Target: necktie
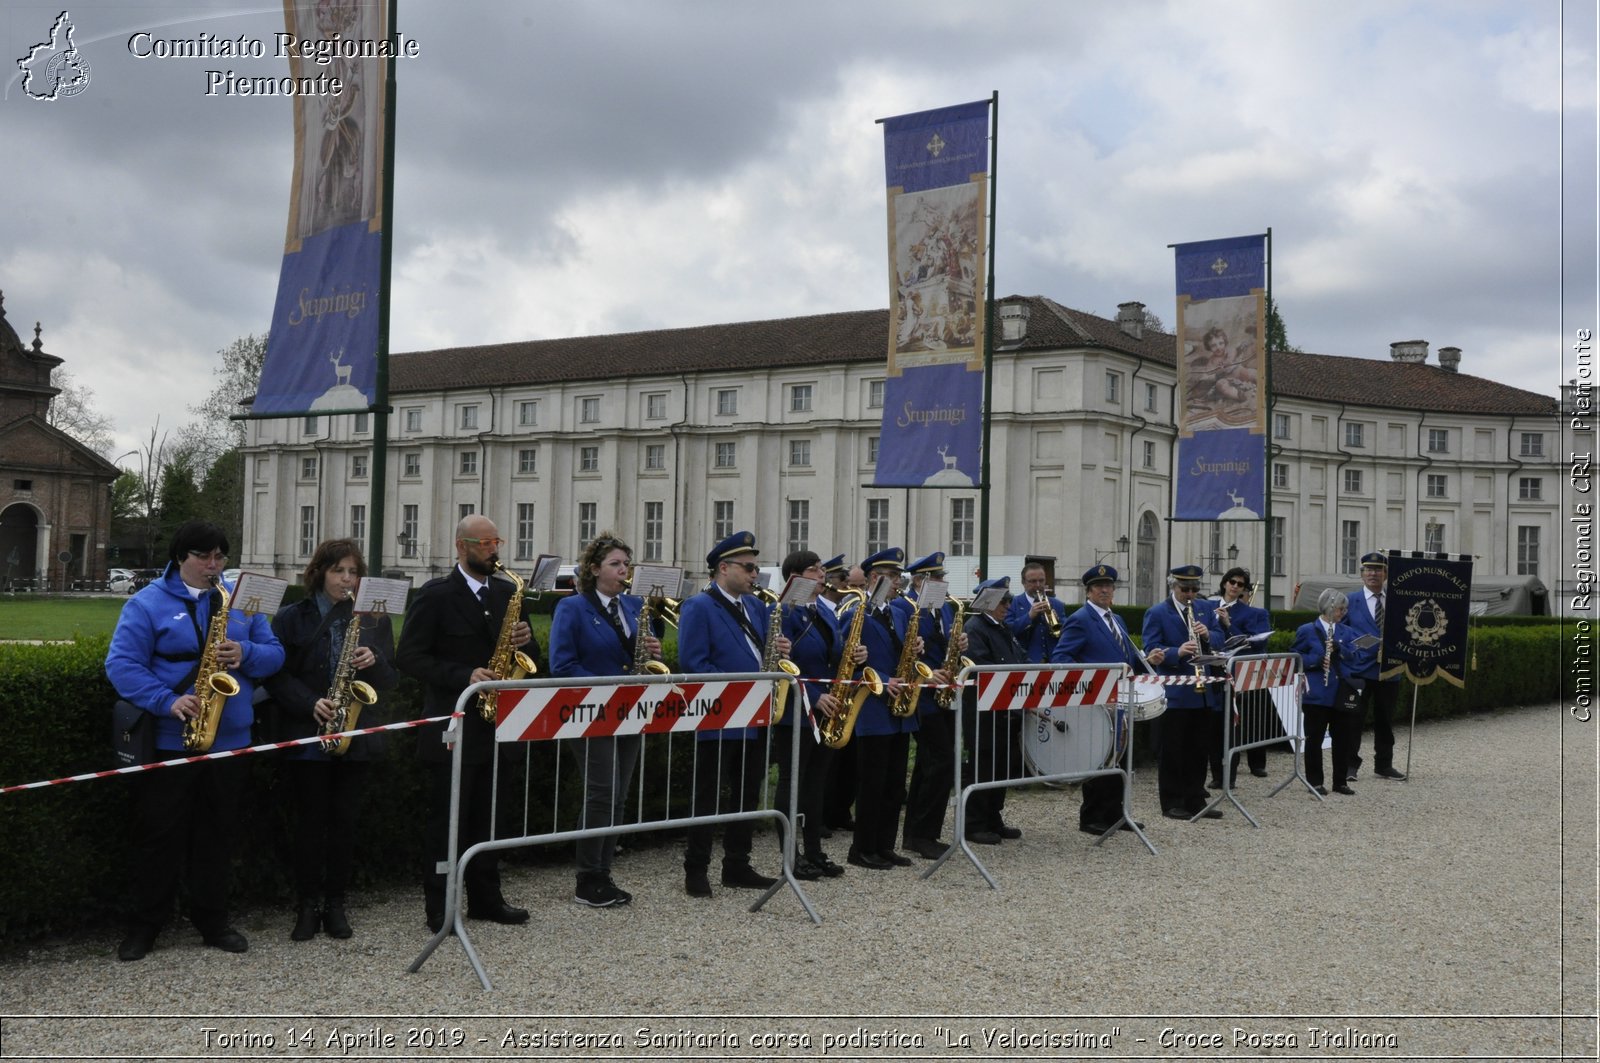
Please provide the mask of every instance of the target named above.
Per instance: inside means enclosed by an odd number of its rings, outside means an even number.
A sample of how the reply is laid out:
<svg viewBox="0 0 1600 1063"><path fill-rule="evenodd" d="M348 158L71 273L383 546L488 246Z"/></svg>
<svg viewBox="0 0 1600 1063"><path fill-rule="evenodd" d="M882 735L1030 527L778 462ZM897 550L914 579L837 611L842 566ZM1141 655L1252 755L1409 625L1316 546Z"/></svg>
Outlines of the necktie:
<svg viewBox="0 0 1600 1063"><path fill-rule="evenodd" d="M479 600L486 612L489 602L489 588L487 583L478 589L477 594Z"/></svg>
<svg viewBox="0 0 1600 1063"><path fill-rule="evenodd" d="M1112 633L1115 640L1120 648L1126 653L1126 645L1124 641L1120 630L1113 615L1109 612L1103 614L1105 620Z"/></svg>
<svg viewBox="0 0 1600 1063"><path fill-rule="evenodd" d="M1374 620L1381 636L1384 622L1384 605L1382 593L1375 594L1375 599Z"/></svg>
<svg viewBox="0 0 1600 1063"><path fill-rule="evenodd" d="M626 638L628 634L626 625L620 613L618 597L613 597L610 601L607 608L611 623Z"/></svg>

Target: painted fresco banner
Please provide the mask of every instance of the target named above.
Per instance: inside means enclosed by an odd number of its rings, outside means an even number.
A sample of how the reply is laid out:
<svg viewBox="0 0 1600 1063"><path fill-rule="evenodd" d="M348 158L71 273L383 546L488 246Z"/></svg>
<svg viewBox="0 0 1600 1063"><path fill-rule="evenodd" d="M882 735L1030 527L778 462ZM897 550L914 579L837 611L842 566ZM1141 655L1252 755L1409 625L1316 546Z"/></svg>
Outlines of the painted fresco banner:
<svg viewBox="0 0 1600 1063"><path fill-rule="evenodd" d="M888 197L888 233L891 300L887 375L876 479L877 486L930 487L971 487L977 484L980 465L987 237L989 100L883 119Z"/></svg>
<svg viewBox="0 0 1600 1063"><path fill-rule="evenodd" d="M387 30L385 4L371 0L284 0L286 32L303 44L289 55L292 77L326 75L341 82L338 94L294 96L295 156L285 250L262 375L252 412L289 415L320 410L371 407L376 387L383 204L385 59L361 57L385 50Z"/></svg>
<svg viewBox="0 0 1600 1063"><path fill-rule="evenodd" d="M1180 520L1260 520L1265 510L1267 444L1266 245L1265 234L1175 245L1177 290L1178 452L1175 480L1174 518Z"/></svg>
<svg viewBox="0 0 1600 1063"><path fill-rule="evenodd" d="M1464 688L1469 653L1470 595L1473 565L1469 557L1451 559L1444 556L1389 551L1384 623L1381 678L1406 677L1419 686L1440 678L1459 688Z"/></svg>

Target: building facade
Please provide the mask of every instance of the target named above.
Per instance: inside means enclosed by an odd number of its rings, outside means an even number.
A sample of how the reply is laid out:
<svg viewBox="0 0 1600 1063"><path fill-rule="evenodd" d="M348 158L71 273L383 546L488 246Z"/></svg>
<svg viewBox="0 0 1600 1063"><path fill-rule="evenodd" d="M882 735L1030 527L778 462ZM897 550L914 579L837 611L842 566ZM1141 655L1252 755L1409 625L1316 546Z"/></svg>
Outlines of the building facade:
<svg viewBox="0 0 1600 1063"><path fill-rule="evenodd" d="M737 529L753 529L767 561L799 547L858 558L889 544L917 554L944 549L955 584L967 585L977 569L981 502L978 490L872 487L883 408L888 312L862 311L781 320L413 353L391 358L391 416L388 428L384 564L420 581L449 570L455 522L468 513L488 514L501 528L508 564L552 552L570 560L599 530L612 529L633 544L637 559L700 571L708 544ZM1270 599L1287 599L1299 574L1354 570L1361 552L1394 548L1475 554L1484 574L1530 573L1550 581L1558 525L1557 400L1459 373L1450 347L1429 365L1425 343L1394 344L1388 360L1297 354L1272 355L1271 513L1253 522L1173 522L1175 338L1143 327L1143 304L1125 304L1113 321L1034 296L1001 301L994 359L990 555L1054 555L1061 583L1100 560L1124 570L1118 601L1145 602L1159 596L1167 567L1192 560L1219 574L1233 556L1259 576L1270 545ZM250 422L243 566L292 578L321 537L365 535L373 506L371 417L341 416Z"/></svg>

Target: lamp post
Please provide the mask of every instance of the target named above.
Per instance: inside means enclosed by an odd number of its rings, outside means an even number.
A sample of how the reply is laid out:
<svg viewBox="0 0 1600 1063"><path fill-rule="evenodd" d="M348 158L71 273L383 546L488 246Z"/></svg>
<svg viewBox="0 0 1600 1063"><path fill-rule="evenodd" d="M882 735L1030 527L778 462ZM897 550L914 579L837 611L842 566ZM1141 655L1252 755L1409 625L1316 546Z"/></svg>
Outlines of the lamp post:
<svg viewBox="0 0 1600 1063"><path fill-rule="evenodd" d="M1201 560L1206 564L1208 573L1220 575L1223 571L1220 563L1224 558L1224 554L1214 554L1210 555L1202 555ZM1239 555L1239 549L1236 544L1230 544L1226 552L1226 559L1231 566L1237 559Z"/></svg>
<svg viewBox="0 0 1600 1063"><path fill-rule="evenodd" d="M1120 555L1126 557L1130 544L1130 538L1124 534L1117 539L1115 548L1104 550L1095 547L1095 565L1110 557Z"/></svg>

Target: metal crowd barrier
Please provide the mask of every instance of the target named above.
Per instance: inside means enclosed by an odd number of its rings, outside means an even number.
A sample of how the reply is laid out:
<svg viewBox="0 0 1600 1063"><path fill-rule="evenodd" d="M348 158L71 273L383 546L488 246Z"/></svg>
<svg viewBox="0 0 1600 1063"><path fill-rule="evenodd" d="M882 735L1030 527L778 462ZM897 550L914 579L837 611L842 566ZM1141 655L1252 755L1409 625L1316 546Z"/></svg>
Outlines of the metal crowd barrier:
<svg viewBox="0 0 1600 1063"><path fill-rule="evenodd" d="M1228 662L1227 693L1221 723L1223 789L1201 811L1210 810L1227 801L1255 828L1261 825L1240 801L1233 785L1233 757L1255 748L1265 748L1287 739L1294 753L1294 772L1267 795L1270 799L1297 778L1321 800L1303 774L1304 721L1300 702L1304 663L1296 653L1235 656Z"/></svg>
<svg viewBox="0 0 1600 1063"><path fill-rule="evenodd" d="M782 875L748 909L755 912L787 885L815 924L822 919L794 876L794 830L789 818L769 804L767 778L773 739L769 716L776 683L792 679L783 672L766 673L555 678L481 682L468 686L457 699L456 712L442 739L453 746L448 855L436 869L446 875L444 922L407 969L415 973L447 937L454 933L485 990L494 988L464 923L461 900L464 869L474 857L487 852L609 835L764 819L775 821L782 837ZM701 771L702 745L716 758L716 770L721 773L720 744L696 742L697 733L758 727L766 730L759 769L762 780L757 807L723 812L695 809L691 785L689 815L672 815L669 776L665 817L592 827L562 828L559 822L560 764L552 774L552 820L541 829L529 825L525 792L523 834L476 843L459 853L459 811L462 759L461 742L455 741L463 712L477 712L480 691L502 691L495 743L577 740L628 735L666 735L670 774L672 736L684 737L694 745L694 771ZM800 726L791 727L790 809L798 809ZM637 808L641 814L648 784L643 749L638 761ZM803 712L799 689L791 685L787 712ZM493 792L498 803L500 757L493 757ZM498 826L498 808L492 809L490 822ZM617 780L618 793L627 793L624 780Z"/></svg>
<svg viewBox="0 0 1600 1063"><path fill-rule="evenodd" d="M1131 773L1124 763L1132 746L1133 715L1119 693L1126 669L1124 665L1033 665L1015 666L969 666L955 678L964 695L952 705L964 705L970 695L978 722L972 754L974 767L981 763L984 714L1022 712L1024 749L1031 742L1040 749L1028 757L1036 774L1005 772L1006 776L963 784L963 727L955 728L954 789L957 796L953 843L921 875L925 880L960 851L993 889L999 887L966 838L967 800L976 792L1042 783L1079 782L1096 777L1115 776L1122 780L1122 818L1094 843L1099 845L1125 823L1154 856L1158 852L1136 821L1131 811Z"/></svg>

